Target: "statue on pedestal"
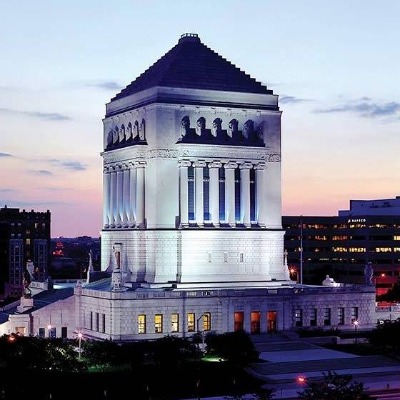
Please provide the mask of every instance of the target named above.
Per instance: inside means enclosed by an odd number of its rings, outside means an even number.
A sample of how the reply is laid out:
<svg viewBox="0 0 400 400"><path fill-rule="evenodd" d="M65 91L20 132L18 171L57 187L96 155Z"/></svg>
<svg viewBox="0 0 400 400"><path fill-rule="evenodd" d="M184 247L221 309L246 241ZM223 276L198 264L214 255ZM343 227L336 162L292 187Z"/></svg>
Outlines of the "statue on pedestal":
<svg viewBox="0 0 400 400"><path fill-rule="evenodd" d="M373 263L369 262L365 265L364 269L365 283L365 284L370 285L374 284L373 283L373 269L372 264Z"/></svg>

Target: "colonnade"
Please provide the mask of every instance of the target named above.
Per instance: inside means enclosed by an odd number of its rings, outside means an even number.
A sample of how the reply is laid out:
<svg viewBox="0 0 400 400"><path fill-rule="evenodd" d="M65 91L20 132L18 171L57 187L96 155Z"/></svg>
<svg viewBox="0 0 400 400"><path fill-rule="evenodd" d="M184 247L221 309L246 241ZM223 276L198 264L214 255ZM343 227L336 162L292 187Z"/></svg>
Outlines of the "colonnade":
<svg viewBox="0 0 400 400"><path fill-rule="evenodd" d="M143 227L145 222L145 173L146 161L139 161L104 167L103 174L103 197L104 195L103 224L104 228Z"/></svg>
<svg viewBox="0 0 400 400"><path fill-rule="evenodd" d="M179 182L180 226L186 227L193 223L201 228L206 224L218 227L222 224L234 227L239 224L249 228L253 222L264 228L266 224L266 213L265 206L266 202L265 185L265 163L238 162L234 161L223 162L219 161L208 162L201 160L180 160L179 165ZM145 185L146 161L133 161L105 167L103 173L103 224L104 228L145 228ZM236 214L236 205L237 187L235 181L235 170L240 171L240 211L239 220ZM208 203L208 210L209 220L205 221L205 199ZM206 175L208 182L208 194L204 192L204 181ZM193 216L189 219L189 203L193 205ZM223 186L224 196L224 202L221 206L220 195ZM221 186L220 169L224 170L223 185ZM191 193L189 193L189 179L194 180ZM254 198L251 197L251 184L254 184ZM189 168L193 168L194 176L189 176ZM223 207L223 220L221 220L221 207ZM254 170L253 181L251 179L251 170ZM203 172L207 167L208 173ZM189 201L190 196L194 197Z"/></svg>
<svg viewBox="0 0 400 400"><path fill-rule="evenodd" d="M203 168L209 168L209 200L208 198L210 219L207 223L211 223L215 227L219 227L221 223L227 224L232 227L240 224L250 228L252 221L251 222L250 170L255 169L255 222L260 226L265 226L265 220L264 183L265 163L259 163L255 164L248 162L239 162L231 161L223 163L220 161L214 161L207 163L204 161L196 161L182 160L179 162L180 174L180 221L182 226L189 226L189 222L193 222L198 226L204 226L204 175ZM194 220L189 220L189 189L188 191L189 171L190 166L194 168ZM235 189L235 171L238 168L240 172L240 218L238 222L236 218ZM225 217L224 221L220 221L220 176L219 169L224 168L224 195L225 199L224 210Z"/></svg>

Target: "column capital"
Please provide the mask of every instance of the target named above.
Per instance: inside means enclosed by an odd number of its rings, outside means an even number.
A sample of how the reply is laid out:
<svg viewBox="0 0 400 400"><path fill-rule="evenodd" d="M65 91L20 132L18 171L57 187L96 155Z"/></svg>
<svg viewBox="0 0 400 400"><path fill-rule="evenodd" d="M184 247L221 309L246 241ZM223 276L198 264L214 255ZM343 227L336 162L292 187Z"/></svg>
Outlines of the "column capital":
<svg viewBox="0 0 400 400"><path fill-rule="evenodd" d="M145 168L147 164L147 162L145 161L135 161L135 167L138 168Z"/></svg>
<svg viewBox="0 0 400 400"><path fill-rule="evenodd" d="M236 169L238 165L238 163L233 161L230 161L225 164L224 163L224 168L227 169Z"/></svg>
<svg viewBox="0 0 400 400"><path fill-rule="evenodd" d="M253 164L249 162L244 162L244 163L239 165L239 169L243 170L242 169L248 170L246 169L251 169L253 168Z"/></svg>
<svg viewBox="0 0 400 400"><path fill-rule="evenodd" d="M194 162L193 161L193 166L196 168L203 168L207 166L206 162L204 161L198 160Z"/></svg>
<svg viewBox="0 0 400 400"><path fill-rule="evenodd" d="M186 168L191 166L192 165L191 161L187 160L179 160L178 163L179 167L186 167Z"/></svg>
<svg viewBox="0 0 400 400"><path fill-rule="evenodd" d="M263 163L259 163L256 165L254 165L254 169L257 170L264 170L266 168L266 164L262 162Z"/></svg>
<svg viewBox="0 0 400 400"><path fill-rule="evenodd" d="M222 162L218 161L213 161L209 163L208 166L210 168L221 168L222 166Z"/></svg>

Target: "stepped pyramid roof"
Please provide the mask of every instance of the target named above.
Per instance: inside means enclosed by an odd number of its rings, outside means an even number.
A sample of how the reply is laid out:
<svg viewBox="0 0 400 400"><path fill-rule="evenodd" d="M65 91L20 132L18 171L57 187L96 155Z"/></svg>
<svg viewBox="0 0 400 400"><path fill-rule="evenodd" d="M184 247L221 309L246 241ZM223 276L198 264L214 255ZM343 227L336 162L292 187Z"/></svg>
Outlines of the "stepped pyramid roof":
<svg viewBox="0 0 400 400"><path fill-rule="evenodd" d="M202 43L197 34L186 33L182 35L177 44L111 100L117 100L125 97L156 86L179 88L211 90L263 94L273 94L273 91L269 89L208 47Z"/></svg>

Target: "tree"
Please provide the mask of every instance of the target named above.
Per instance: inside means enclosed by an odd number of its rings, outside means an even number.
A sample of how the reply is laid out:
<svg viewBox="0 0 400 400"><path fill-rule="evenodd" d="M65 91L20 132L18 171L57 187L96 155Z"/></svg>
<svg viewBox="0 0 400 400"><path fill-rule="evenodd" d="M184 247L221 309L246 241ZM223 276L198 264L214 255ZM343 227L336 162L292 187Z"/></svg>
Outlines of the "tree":
<svg viewBox="0 0 400 400"><path fill-rule="evenodd" d="M364 390L363 384L353 380L352 375L340 375L329 370L328 372L323 374L323 378L320 380L308 382L305 388L300 393L298 391L299 399L310 400L363 400L372 399Z"/></svg>
<svg viewBox="0 0 400 400"><path fill-rule="evenodd" d="M222 334L217 334L213 333L206 336L207 351L208 353L217 355L231 363L239 366L243 366L251 362L257 361L259 354L255 347L254 343L251 339L249 334L244 331L238 331L234 332L230 332Z"/></svg>
<svg viewBox="0 0 400 400"><path fill-rule="evenodd" d="M393 286L393 287L389 289L386 293L379 296L377 298L378 301L398 302L400 301L400 283L398 280Z"/></svg>

